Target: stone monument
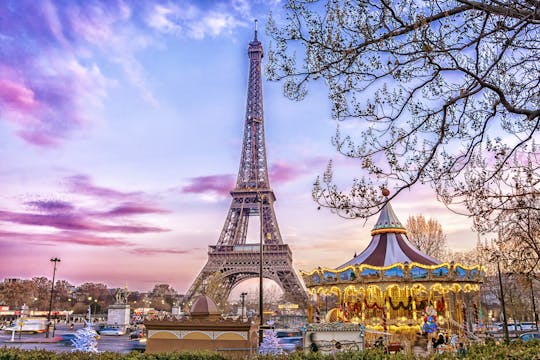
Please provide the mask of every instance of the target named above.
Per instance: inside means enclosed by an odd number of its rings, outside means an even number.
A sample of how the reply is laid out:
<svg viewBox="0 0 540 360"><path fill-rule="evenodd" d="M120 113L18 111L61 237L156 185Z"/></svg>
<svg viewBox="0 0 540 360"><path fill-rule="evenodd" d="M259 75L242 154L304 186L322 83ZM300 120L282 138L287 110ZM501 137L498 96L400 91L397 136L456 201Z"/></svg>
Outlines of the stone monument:
<svg viewBox="0 0 540 360"><path fill-rule="evenodd" d="M183 307L179 298L178 298L174 300L173 303L171 310L171 315L176 316L183 316L185 315L183 311L182 312Z"/></svg>
<svg viewBox="0 0 540 360"><path fill-rule="evenodd" d="M120 288L116 293L115 298L116 299L115 304L111 305L108 309L108 313L107 324L108 326L121 328L125 332L130 325L130 306L128 303L128 298L129 292L126 285L125 289Z"/></svg>

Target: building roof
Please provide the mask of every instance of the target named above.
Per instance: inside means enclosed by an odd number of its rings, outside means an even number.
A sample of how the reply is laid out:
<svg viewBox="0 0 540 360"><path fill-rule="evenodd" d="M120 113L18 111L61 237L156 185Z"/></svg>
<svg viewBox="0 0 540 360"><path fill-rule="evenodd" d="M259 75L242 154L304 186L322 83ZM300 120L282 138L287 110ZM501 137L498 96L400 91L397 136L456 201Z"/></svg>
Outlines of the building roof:
<svg viewBox="0 0 540 360"><path fill-rule="evenodd" d="M221 314L216 305L214 301L209 297L205 295L201 295L196 299L191 308L190 313L191 317L209 317L220 316Z"/></svg>
<svg viewBox="0 0 540 360"><path fill-rule="evenodd" d="M392 265L396 263L413 262L426 265L433 265L440 264L440 261L424 253L418 249L408 240L405 227L400 222L389 203L387 203L381 211L377 222L371 232L372 237L371 241L364 251L359 254L337 268L340 269L348 266L364 264L382 267Z"/></svg>

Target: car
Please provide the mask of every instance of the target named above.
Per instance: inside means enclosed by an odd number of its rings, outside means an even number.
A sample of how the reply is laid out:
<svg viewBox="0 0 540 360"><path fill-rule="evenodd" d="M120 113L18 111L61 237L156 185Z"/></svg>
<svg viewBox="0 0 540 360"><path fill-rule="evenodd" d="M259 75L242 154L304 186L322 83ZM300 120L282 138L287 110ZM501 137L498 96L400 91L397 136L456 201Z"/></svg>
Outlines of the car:
<svg viewBox="0 0 540 360"><path fill-rule="evenodd" d="M302 332L297 330L278 329L278 330L274 331L276 332L276 336L277 338L290 337L298 337L302 336Z"/></svg>
<svg viewBox="0 0 540 360"><path fill-rule="evenodd" d="M538 330L535 323L533 322L523 322L522 321L521 326L522 331L531 331Z"/></svg>
<svg viewBox="0 0 540 360"><path fill-rule="evenodd" d="M518 323L508 323L507 326L508 331L511 332L522 331L521 325ZM504 326L505 325L502 324L498 325L498 331L504 331Z"/></svg>
<svg viewBox="0 0 540 360"><path fill-rule="evenodd" d="M63 333L65 334L61 334L54 337L54 341L57 342L62 343L66 345L71 345L73 344L73 340L77 338L77 335L74 333Z"/></svg>
<svg viewBox="0 0 540 360"><path fill-rule="evenodd" d="M279 338L278 342L281 349L282 349L286 352L294 352L294 351L302 349L303 345L303 338L301 337L281 337L283 338Z"/></svg>
<svg viewBox="0 0 540 360"><path fill-rule="evenodd" d="M141 338L143 337L143 333L142 330L138 329L136 329L130 333L130 339L136 339Z"/></svg>
<svg viewBox="0 0 540 360"><path fill-rule="evenodd" d="M540 332L529 332L527 333L522 334L519 336L519 340L523 341L540 340Z"/></svg>
<svg viewBox="0 0 540 360"><path fill-rule="evenodd" d="M105 327L98 330L98 333L103 336L120 336L125 334L125 331L121 328L109 328Z"/></svg>
<svg viewBox="0 0 540 360"><path fill-rule="evenodd" d="M129 340L128 345L128 350L133 351L144 352L146 349L146 338L138 338L140 339Z"/></svg>

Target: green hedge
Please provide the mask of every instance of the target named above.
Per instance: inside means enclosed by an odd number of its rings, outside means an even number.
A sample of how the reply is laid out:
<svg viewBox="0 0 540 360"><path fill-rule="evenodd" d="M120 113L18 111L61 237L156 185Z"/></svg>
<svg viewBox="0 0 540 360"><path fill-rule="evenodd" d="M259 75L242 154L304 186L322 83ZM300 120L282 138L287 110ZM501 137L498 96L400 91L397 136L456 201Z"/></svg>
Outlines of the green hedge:
<svg viewBox="0 0 540 360"><path fill-rule="evenodd" d="M224 360L225 358L219 354L208 352L189 353L185 352L178 353L149 354L134 352L127 354L121 354L113 352L93 353L71 352L62 352L58 353L44 350L23 350L15 348L3 347L0 351L0 360L118 360ZM472 345L468 347L466 359L485 359L489 360L504 359L527 360L540 360L540 342L536 341L524 343L518 342L505 345L501 344L485 345ZM305 354L299 352L280 356L260 355L253 358L257 360L278 360L282 359L295 360L339 360L384 359L411 360L415 359L414 355L402 353L387 355L378 350L368 350L363 352L342 352L329 355L324 355L320 353L311 353ZM454 359L458 357L454 354L449 353L438 355L431 354L427 359Z"/></svg>

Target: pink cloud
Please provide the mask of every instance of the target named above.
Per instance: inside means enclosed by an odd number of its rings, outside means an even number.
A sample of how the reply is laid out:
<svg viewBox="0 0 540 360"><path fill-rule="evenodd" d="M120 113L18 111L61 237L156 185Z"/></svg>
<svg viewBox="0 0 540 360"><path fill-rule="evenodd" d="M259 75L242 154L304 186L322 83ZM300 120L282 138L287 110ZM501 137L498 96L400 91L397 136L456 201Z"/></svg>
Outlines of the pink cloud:
<svg viewBox="0 0 540 360"><path fill-rule="evenodd" d="M73 132L92 122L85 112L90 106L101 104L106 94L107 82L97 64L97 48L113 42L114 37L95 39L98 43L73 28L84 20L86 24L92 24L92 31L99 29L107 29L103 34L114 34L114 27L127 19L123 12L124 5L122 1L91 1L80 3L62 4L50 1L37 2L20 0L9 4L0 1L0 34L2 34L2 46L0 50L0 104L4 115L0 120L8 121L19 127L14 131L24 142L41 147L56 147ZM69 15L74 12L81 14L79 20Z"/></svg>
<svg viewBox="0 0 540 360"><path fill-rule="evenodd" d="M55 147L59 142L61 136L31 131L22 130L17 132L20 138L24 139L28 143L38 146L45 147Z"/></svg>
<svg viewBox="0 0 540 360"><path fill-rule="evenodd" d="M192 250L187 250L169 249L147 248L136 248L130 251L130 252L135 254L142 255L153 255L166 254L183 255L192 253Z"/></svg>
<svg viewBox="0 0 540 360"><path fill-rule="evenodd" d="M68 202L57 200L37 200L33 201L27 202L25 204L34 209L45 212L68 212L73 210L74 206Z"/></svg>
<svg viewBox="0 0 540 360"><path fill-rule="evenodd" d="M37 106L33 91L25 86L21 84L15 82L8 79L0 79L0 101L5 109L7 108L13 111L15 110L26 111L34 110Z"/></svg>
<svg viewBox="0 0 540 360"><path fill-rule="evenodd" d="M279 161L271 164L269 168L270 184L279 184L291 182L306 175L311 173L318 174L311 167L320 166L324 167L327 163L328 159L318 158L314 158L296 163L290 163L283 161ZM235 177L230 174L223 174L219 175L215 175L195 177L189 179L189 184L181 188L181 193L195 193L199 194L208 193L213 193L222 196L228 196L231 190L233 190L235 185Z"/></svg>
<svg viewBox="0 0 540 360"><path fill-rule="evenodd" d="M126 203L118 206L112 209L101 214L101 216L125 216L143 214L165 213L169 213L170 211L149 206L142 204L130 202L131 203Z"/></svg>
<svg viewBox="0 0 540 360"><path fill-rule="evenodd" d="M103 224L93 221L84 215L74 214L34 214L4 211L0 210L0 221L25 225L46 226L58 229L67 230L89 231L100 232L138 233L160 232L169 231L169 230L157 227L152 227L141 225L109 225Z"/></svg>
<svg viewBox="0 0 540 360"><path fill-rule="evenodd" d="M120 239L107 237L103 237L72 231L63 231L53 234L43 234L11 232L0 231L0 238L4 241L9 240L6 244L15 241L23 241L26 243L32 243L45 246L53 244L73 244L93 246L115 246L130 245L130 243Z"/></svg>
<svg viewBox="0 0 540 360"><path fill-rule="evenodd" d="M180 190L184 193L214 193L218 195L225 196L229 194L234 187L234 179L233 175L228 174L226 175L216 175L196 177L189 179L190 184L184 187Z"/></svg>
<svg viewBox="0 0 540 360"><path fill-rule="evenodd" d="M76 175L66 178L68 187L72 192L79 194L90 195L101 198L112 199L119 199L132 198L142 194L139 192L123 192L108 188L104 187L97 186L93 184L89 176L81 174L80 175Z"/></svg>
<svg viewBox="0 0 540 360"><path fill-rule="evenodd" d="M296 164L289 164L285 162L281 161L272 164L269 169L270 183L286 183L294 180L300 177L306 173L306 171L303 167Z"/></svg>

